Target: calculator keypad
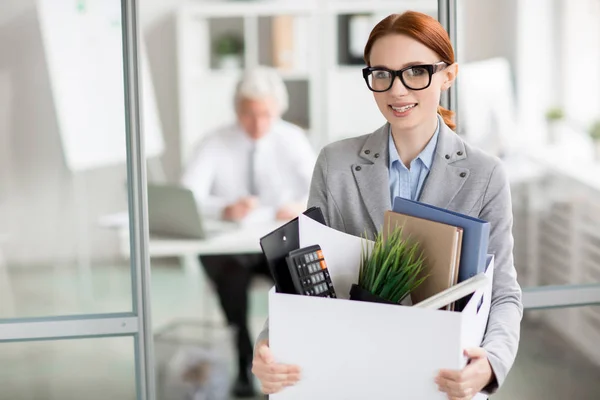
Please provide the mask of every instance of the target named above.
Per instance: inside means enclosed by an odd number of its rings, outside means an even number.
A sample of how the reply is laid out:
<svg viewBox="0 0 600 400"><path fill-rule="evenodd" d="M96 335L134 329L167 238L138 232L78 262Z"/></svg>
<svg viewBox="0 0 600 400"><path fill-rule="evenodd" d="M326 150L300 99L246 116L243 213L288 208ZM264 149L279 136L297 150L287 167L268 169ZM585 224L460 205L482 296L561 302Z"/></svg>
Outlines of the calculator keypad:
<svg viewBox="0 0 600 400"><path fill-rule="evenodd" d="M311 296L315 296L335 298L335 293L323 254L319 246L311 246L311 247L290 253L291 263L295 269L297 279L294 280L296 284L298 293Z"/></svg>

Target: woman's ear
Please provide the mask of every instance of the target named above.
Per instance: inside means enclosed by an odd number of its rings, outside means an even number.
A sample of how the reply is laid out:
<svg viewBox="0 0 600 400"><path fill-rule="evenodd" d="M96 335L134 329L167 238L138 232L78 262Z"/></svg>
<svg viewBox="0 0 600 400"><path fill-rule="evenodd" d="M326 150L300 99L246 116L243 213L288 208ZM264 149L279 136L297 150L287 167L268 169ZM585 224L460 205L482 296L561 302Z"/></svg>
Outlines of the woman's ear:
<svg viewBox="0 0 600 400"><path fill-rule="evenodd" d="M444 82L442 86L442 90L445 91L449 89L451 87L455 80L458 73L458 64L455 62L447 67L443 72L444 72Z"/></svg>

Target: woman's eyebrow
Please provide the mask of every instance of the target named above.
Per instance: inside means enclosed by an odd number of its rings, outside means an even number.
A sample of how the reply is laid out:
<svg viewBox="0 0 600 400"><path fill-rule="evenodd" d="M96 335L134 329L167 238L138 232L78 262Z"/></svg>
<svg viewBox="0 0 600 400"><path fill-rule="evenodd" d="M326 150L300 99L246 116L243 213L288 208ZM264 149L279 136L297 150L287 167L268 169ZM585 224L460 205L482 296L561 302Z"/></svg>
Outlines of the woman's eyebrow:
<svg viewBox="0 0 600 400"><path fill-rule="evenodd" d="M410 62L403 65L401 69L404 68L411 66L420 65L434 64L432 63L434 62L418 61L412 61L414 62Z"/></svg>
<svg viewBox="0 0 600 400"><path fill-rule="evenodd" d="M404 64L398 69L402 69L410 66L419 65L423 65L432 64L432 62L418 61L413 61ZM385 65L373 65L372 68L380 68L393 69L391 68L390 68Z"/></svg>

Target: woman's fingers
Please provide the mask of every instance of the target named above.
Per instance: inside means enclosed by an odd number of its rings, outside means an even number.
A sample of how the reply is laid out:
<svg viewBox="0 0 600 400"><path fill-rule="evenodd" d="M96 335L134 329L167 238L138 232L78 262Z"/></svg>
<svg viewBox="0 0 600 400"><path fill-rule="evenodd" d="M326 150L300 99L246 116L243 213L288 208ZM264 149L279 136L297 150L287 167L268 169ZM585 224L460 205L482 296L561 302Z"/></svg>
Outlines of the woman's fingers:
<svg viewBox="0 0 600 400"><path fill-rule="evenodd" d="M266 394L273 394L278 392L287 386L295 385L300 380L300 368L294 365L280 364L274 362L274 359L267 342L263 342L257 347L257 351L253 361L252 373L260 380L262 392Z"/></svg>
<svg viewBox="0 0 600 400"><path fill-rule="evenodd" d="M253 365L253 373L257 374L261 373L271 375L276 375L299 374L300 372L300 368L294 365L280 364L269 364L262 362L255 362Z"/></svg>
<svg viewBox="0 0 600 400"><path fill-rule="evenodd" d="M294 384L300 380L300 372L292 373L272 373L267 370L256 369L255 374L259 379L262 383L282 383L287 385Z"/></svg>
<svg viewBox="0 0 600 400"><path fill-rule="evenodd" d="M292 386L298 382L300 378L300 370L298 366L281 364L267 364L258 360L253 367L253 372L261 382L262 390L265 394L271 394L276 393L288 386Z"/></svg>
<svg viewBox="0 0 600 400"><path fill-rule="evenodd" d="M286 386L285 385L275 384L266 384L262 386L261 391L265 394L274 394L279 392L286 388Z"/></svg>
<svg viewBox="0 0 600 400"><path fill-rule="evenodd" d="M262 385L262 389L263 393L267 394L271 394L276 393L280 391L286 387L295 385L299 381L299 377L291 377L290 379L281 381L279 382L261 381Z"/></svg>
<svg viewBox="0 0 600 400"><path fill-rule="evenodd" d="M271 376L261 381L262 391L266 394L271 394L276 393L280 391L286 387L295 385L299 379L299 375L288 375L287 377L284 375L278 375L276 376Z"/></svg>
<svg viewBox="0 0 600 400"><path fill-rule="evenodd" d="M278 392L283 388L282 386L277 384L273 384L265 383L266 384L262 384L261 391L265 394L273 394Z"/></svg>
<svg viewBox="0 0 600 400"><path fill-rule="evenodd" d="M299 367L294 365L280 364L267 364L267 369L269 373L274 374L295 374L300 373L300 371Z"/></svg>
<svg viewBox="0 0 600 400"><path fill-rule="evenodd" d="M287 377L288 385L292 385L297 383L301 379L301 375L298 371L298 373L292 373L288 374L288 379Z"/></svg>
<svg viewBox="0 0 600 400"><path fill-rule="evenodd" d="M270 383L289 383L293 384L299 381L300 380L300 376L299 372L294 374L265 374L264 377L264 381Z"/></svg>

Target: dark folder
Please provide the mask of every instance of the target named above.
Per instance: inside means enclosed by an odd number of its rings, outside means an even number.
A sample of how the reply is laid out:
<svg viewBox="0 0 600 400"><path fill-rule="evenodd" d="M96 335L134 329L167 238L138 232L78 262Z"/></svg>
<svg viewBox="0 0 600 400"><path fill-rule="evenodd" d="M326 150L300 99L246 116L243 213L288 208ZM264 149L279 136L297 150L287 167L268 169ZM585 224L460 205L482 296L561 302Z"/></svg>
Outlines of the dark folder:
<svg viewBox="0 0 600 400"><path fill-rule="evenodd" d="M393 210L395 212L463 228L463 235L458 278L459 283L464 281L480 273L485 272L489 238L490 226L489 222L445 209L400 197L396 197L394 201Z"/></svg>
<svg viewBox="0 0 600 400"><path fill-rule="evenodd" d="M260 239L260 244L267 261L272 277L275 282L276 291L280 293L295 294L296 292L286 261L286 256L292 251L300 248L299 235L299 227L298 218L295 218ZM325 220L320 208L313 207L306 210L303 214L316 221L326 225Z"/></svg>

